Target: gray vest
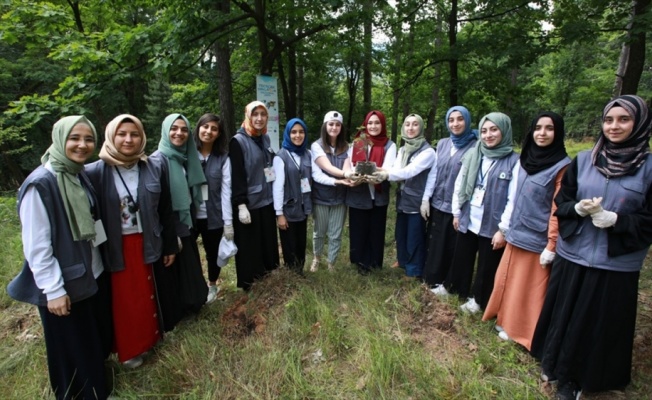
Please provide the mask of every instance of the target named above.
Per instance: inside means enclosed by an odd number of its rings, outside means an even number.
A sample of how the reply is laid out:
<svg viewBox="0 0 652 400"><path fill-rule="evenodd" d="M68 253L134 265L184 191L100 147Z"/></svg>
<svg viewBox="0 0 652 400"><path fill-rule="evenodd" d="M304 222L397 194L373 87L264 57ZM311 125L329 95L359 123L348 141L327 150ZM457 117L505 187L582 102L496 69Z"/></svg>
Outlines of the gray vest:
<svg viewBox="0 0 652 400"><path fill-rule="evenodd" d="M487 238L491 238L498 230L498 224L506 205L507 201L509 187L512 177L512 171L519 159L519 155L513 151L511 154L495 161L494 165L488 173L486 180L485 193L483 200L483 214L479 236ZM468 227L470 220L470 200L467 200L461 207L461 214L459 220L459 231L463 233L467 232Z"/></svg>
<svg viewBox="0 0 652 400"><path fill-rule="evenodd" d="M205 201L206 207L208 229L213 230L222 228L224 224L222 217L221 187L223 178L222 173L224 164L228 158L228 153L216 155L211 153L206 164L204 171L208 186L208 200Z"/></svg>
<svg viewBox="0 0 652 400"><path fill-rule="evenodd" d="M97 191L101 212L101 217L107 235L106 250L106 260L105 269L111 272L124 271L124 257L122 245L122 228L120 218L120 200L116 189L112 166L100 160L86 166L86 171L92 184ZM161 235L163 227L158 214L159 199L161 195L161 179L163 164L150 158L147 163L139 161L139 180L137 200L140 211L141 222L143 230L143 248L144 262L148 264L156 262L162 255L163 240Z"/></svg>
<svg viewBox="0 0 652 400"><path fill-rule="evenodd" d="M570 158L566 157L547 169L530 176L521 166L519 173L514 207L510 221L510 227L505 240L513 245L530 252L541 253L548 244L548 226L555 189L555 179L561 169L570 163Z"/></svg>
<svg viewBox="0 0 652 400"><path fill-rule="evenodd" d="M390 182L386 180L381 183L381 191L376 190L374 198L373 200L371 196L368 184L361 184L357 186L348 188L346 194L346 204L347 206L359 209L371 209L375 206L385 206L389 204ZM385 148L385 153L393 143L391 140L388 140L384 148Z"/></svg>
<svg viewBox="0 0 652 400"><path fill-rule="evenodd" d="M314 204L327 205L339 205L345 203L346 192L346 188L341 185L330 186L321 184L317 182L313 182L312 189L312 201ZM348 156L346 151L336 155L326 152L326 156L334 167L342 169L345 161ZM325 171L322 171L328 176L339 179ZM322 147L322 141L320 138L317 142Z"/></svg>
<svg viewBox="0 0 652 400"><path fill-rule="evenodd" d="M175 228L177 236L182 237L186 237L191 236L190 227L184 223L183 224L179 218L179 215L177 211L174 211L174 218ZM153 162L163 166L162 167L165 171L169 171L169 161L167 156L162 153L158 150L157 150L148 157L148 162ZM195 211L193 206L191 203L191 214L193 221L195 217Z"/></svg>
<svg viewBox="0 0 652 400"><path fill-rule="evenodd" d="M577 157L578 185L577 200L596 197L603 197L602 207L606 210L625 215L641 211L646 207L646 195L652 182L652 155L648 154L645 162L635 175L607 179L591 164L591 151L579 152ZM565 239L559 236L557 246L557 253L569 261L585 266L608 270L627 272L639 271L648 252L648 248L609 258L608 251L608 239L607 230L596 228L593 224L590 216L580 218L575 232Z"/></svg>
<svg viewBox="0 0 652 400"><path fill-rule="evenodd" d="M450 138L441 139L437 144L437 175L435 184L431 199L431 206L439 211L452 214L452 198L454 190L454 186L456 178L461 168L462 162L462 158L466 152L476 144L476 140L473 140L462 149L458 149L456 153L451 157L450 150L453 145Z"/></svg>
<svg viewBox="0 0 652 400"><path fill-rule="evenodd" d="M405 213L419 213L422 200L430 168L427 168L415 176L402 183L397 190L397 211ZM411 163L414 158L422 152L432 147L428 142L424 142L422 146L409 157L408 164Z"/></svg>
<svg viewBox="0 0 652 400"><path fill-rule="evenodd" d="M64 288L73 303L89 298L96 293L98 288L92 270L91 241L74 241L56 178L52 173L41 166L31 173L20 187L18 195L18 211L24 195L29 185L35 187L47 209L51 229L53 257L58 261L64 282ZM21 271L8 285L7 292L12 299L41 306L47 306L47 299L41 290L36 286L32 272L26 260ZM91 185L86 176L83 172L78 175L82 183L93 198L93 203L97 204Z"/></svg>
<svg viewBox="0 0 652 400"><path fill-rule="evenodd" d="M311 156L309 151L305 151L300 160L300 169L297 167L296 162L288 150L283 148L277 154L284 162L285 177L283 207L283 214L289 222L297 222L305 220L312 212L311 192L301 193L301 179L306 178L310 183L311 179Z"/></svg>
<svg viewBox="0 0 652 400"><path fill-rule="evenodd" d="M273 182L267 182L264 173L264 168L272 168L272 160L274 156L268 135L262 135L262 148L250 137L246 133L238 132L231 140L237 140L242 150L244 157L248 191L247 189L248 207L249 210L258 209L273 203Z"/></svg>

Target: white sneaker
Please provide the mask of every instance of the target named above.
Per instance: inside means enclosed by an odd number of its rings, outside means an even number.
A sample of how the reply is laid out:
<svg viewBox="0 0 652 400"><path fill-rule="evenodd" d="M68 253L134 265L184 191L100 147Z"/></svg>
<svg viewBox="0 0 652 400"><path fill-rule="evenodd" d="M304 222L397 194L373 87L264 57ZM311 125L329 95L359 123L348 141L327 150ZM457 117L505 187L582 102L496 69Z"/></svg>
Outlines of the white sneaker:
<svg viewBox="0 0 652 400"><path fill-rule="evenodd" d="M476 302L474 298L469 298L469 300L459 308L464 312L472 314L478 313L480 310L480 306Z"/></svg>
<svg viewBox="0 0 652 400"><path fill-rule="evenodd" d="M438 284L433 288L429 290L434 294L438 296L447 296L450 294L449 293L443 284Z"/></svg>
<svg viewBox="0 0 652 400"><path fill-rule="evenodd" d="M497 325L494 326L496 327L494 327L497 332L503 332L504 330L501 326Z"/></svg>
<svg viewBox="0 0 652 400"><path fill-rule="evenodd" d="M314 257L310 267L310 272L315 272L318 270L319 262L320 262L319 258L315 257Z"/></svg>
<svg viewBox="0 0 652 400"><path fill-rule="evenodd" d="M130 369L134 369L137 368L142 365L144 361L143 357L139 355L122 363L122 365Z"/></svg>
<svg viewBox="0 0 652 400"><path fill-rule="evenodd" d="M498 333L498 337L502 340L506 341L510 341L511 340L507 333L503 330Z"/></svg>
<svg viewBox="0 0 652 400"><path fill-rule="evenodd" d="M215 301L220 290L218 286L216 285L210 285L207 297L206 304L210 304Z"/></svg>

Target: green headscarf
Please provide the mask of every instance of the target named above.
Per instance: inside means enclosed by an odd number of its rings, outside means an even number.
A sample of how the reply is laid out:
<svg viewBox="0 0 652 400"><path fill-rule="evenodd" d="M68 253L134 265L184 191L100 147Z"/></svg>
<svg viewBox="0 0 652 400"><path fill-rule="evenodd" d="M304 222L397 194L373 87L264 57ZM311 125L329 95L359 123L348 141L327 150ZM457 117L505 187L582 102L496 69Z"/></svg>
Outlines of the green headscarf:
<svg viewBox="0 0 652 400"><path fill-rule="evenodd" d="M190 211L191 201L197 209L202 201L201 187L206 181L199 159L189 122L186 117L180 114L169 114L162 123L161 135L158 150L169 159L169 179L173 210L178 212L180 221L190 227L193 227ZM182 119L188 127L188 140L181 146L175 146L170 141L170 129L176 119Z"/></svg>
<svg viewBox="0 0 652 400"><path fill-rule="evenodd" d="M84 168L84 164L80 164L69 159L66 155L66 142L69 135L75 125L80 124L87 125L93 133L94 138L97 143L97 133L92 123L83 116L76 115L62 118L54 124L52 132L52 143L41 158L41 163L44 165L49 161L55 174L72 234L74 240L94 240L96 233L88 197L77 176Z"/></svg>
<svg viewBox="0 0 652 400"><path fill-rule="evenodd" d="M476 182L478 172L481 162L483 156L494 159L499 159L509 155L513 152L513 146L511 122L510 118L505 114L497 112L486 114L480 121L479 128L480 132L486 120L493 122L500 130L502 135L501 141L495 146L488 149L482 139L478 141L474 148L469 150L464 156L462 163L462 169L463 173L461 185L461 191L459 195L459 204L462 204L472 197Z"/></svg>
<svg viewBox="0 0 652 400"><path fill-rule="evenodd" d="M410 156L415 152L420 149L425 141L424 132L424 123L422 117L416 114L411 114L406 117L406 119L412 117L416 118L419 124L419 131L417 136L413 138L408 137L405 131L404 124L401 127L401 136L404 142L402 155L401 162L401 167L405 167L407 164Z"/></svg>

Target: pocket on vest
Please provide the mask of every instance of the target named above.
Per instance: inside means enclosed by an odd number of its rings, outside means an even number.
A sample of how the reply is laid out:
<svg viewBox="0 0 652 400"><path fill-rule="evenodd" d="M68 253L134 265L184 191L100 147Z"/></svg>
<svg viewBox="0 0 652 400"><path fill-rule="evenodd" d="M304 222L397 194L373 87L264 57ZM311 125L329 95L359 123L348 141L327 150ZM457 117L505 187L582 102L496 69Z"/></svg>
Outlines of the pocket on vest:
<svg viewBox="0 0 652 400"><path fill-rule="evenodd" d="M86 269L83 263L74 264L66 267L61 267L62 276L65 281L70 281L81 277L86 273Z"/></svg>

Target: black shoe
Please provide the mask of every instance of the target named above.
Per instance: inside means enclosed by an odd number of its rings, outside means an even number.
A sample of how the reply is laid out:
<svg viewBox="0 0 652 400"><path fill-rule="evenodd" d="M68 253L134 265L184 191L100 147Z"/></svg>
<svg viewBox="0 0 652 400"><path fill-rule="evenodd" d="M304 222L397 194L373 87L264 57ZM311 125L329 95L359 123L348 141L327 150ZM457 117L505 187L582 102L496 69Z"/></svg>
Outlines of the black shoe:
<svg viewBox="0 0 652 400"><path fill-rule="evenodd" d="M556 398L558 400L579 400L581 393L581 388L576 383L572 382L568 382L559 385L557 389Z"/></svg>

